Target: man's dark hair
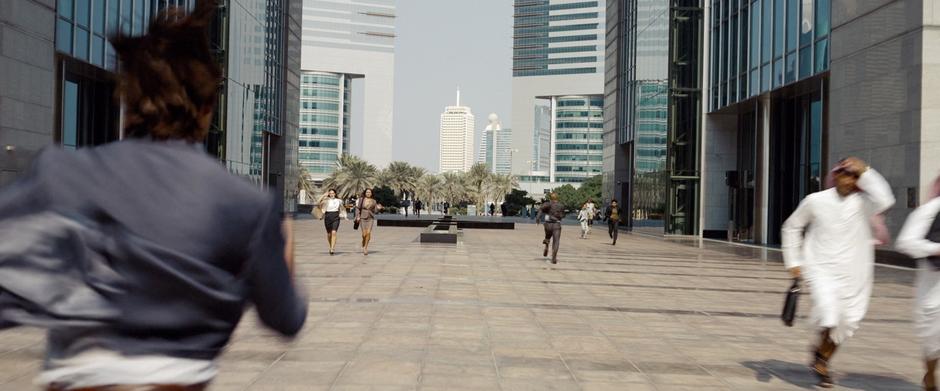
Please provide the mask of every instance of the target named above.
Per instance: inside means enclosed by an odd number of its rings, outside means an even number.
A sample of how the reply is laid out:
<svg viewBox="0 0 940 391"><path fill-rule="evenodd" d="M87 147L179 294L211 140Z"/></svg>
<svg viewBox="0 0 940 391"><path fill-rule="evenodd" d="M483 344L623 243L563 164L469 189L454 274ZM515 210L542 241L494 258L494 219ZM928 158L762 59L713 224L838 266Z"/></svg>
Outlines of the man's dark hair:
<svg viewBox="0 0 940 391"><path fill-rule="evenodd" d="M139 37L115 36L110 39L120 61L117 94L125 104L125 130L127 135L133 137L148 137L156 140L181 139L195 142L202 141L207 135L210 120L217 101L221 70L210 49L208 31L216 11L216 0L198 1L194 11L188 15L180 8L171 8L161 13L154 19L145 35Z"/></svg>

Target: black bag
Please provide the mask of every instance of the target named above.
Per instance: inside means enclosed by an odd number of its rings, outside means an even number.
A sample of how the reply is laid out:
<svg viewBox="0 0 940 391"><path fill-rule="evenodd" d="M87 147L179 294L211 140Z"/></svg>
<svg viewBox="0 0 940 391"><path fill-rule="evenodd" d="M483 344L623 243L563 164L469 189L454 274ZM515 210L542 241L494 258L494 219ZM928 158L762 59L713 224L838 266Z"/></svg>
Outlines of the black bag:
<svg viewBox="0 0 940 391"><path fill-rule="evenodd" d="M926 239L932 242L940 243L940 214L935 218L926 236ZM931 265L934 270L940 270L940 257L936 256L930 256L925 259L931 264Z"/></svg>
<svg viewBox="0 0 940 391"><path fill-rule="evenodd" d="M781 319L787 327L792 327L793 325L797 309L798 300L801 290L799 278L794 278L792 284L786 294L785 302L781 314Z"/></svg>
<svg viewBox="0 0 940 391"><path fill-rule="evenodd" d="M357 203L359 204L356 207L358 214L361 215L361 212L363 201L361 198ZM358 229L360 225L360 219L356 219L353 226L354 230L358 230Z"/></svg>

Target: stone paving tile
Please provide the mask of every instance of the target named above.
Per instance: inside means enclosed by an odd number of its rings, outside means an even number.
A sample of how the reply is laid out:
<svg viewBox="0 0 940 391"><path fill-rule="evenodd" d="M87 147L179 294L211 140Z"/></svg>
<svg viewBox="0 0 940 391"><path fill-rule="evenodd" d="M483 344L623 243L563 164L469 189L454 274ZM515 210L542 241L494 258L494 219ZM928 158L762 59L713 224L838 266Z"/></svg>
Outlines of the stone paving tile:
<svg viewBox="0 0 940 391"><path fill-rule="evenodd" d="M297 278L308 294L311 308L306 327L294 341L285 341L262 327L254 314L247 314L220 361L220 373L211 390L345 391L622 390L634 391L729 390L812 390L813 378L807 368L812 331L804 316L793 328L784 328L776 317L789 281L776 253L704 242L676 243L639 235L622 235L616 247L610 246L604 233L597 230L581 241L575 227L564 226L559 265L549 265L540 255L540 226L519 223L514 231L467 230L458 246L422 245L415 241L420 229L377 227L371 255L362 257L357 248L357 232L343 222L336 256L328 256L319 221L297 221ZM839 390L916 390L921 369L918 344L911 325L913 271L877 267L872 306L856 337L843 346L833 363ZM36 389L32 381L40 366L44 345L43 332L27 329L0 331L0 391ZM805 316L808 305L802 305L800 314Z"/></svg>

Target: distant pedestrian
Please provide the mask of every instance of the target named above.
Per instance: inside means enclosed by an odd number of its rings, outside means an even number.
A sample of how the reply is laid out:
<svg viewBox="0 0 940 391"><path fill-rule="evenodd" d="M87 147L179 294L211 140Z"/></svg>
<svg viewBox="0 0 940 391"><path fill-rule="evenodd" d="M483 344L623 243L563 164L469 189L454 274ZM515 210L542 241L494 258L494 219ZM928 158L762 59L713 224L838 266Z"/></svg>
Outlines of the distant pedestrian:
<svg viewBox="0 0 940 391"><path fill-rule="evenodd" d="M218 372L218 360L248 307L253 307L261 323L286 336L297 335L306 320L307 301L296 294L301 285L293 281L293 231L276 194L263 192L225 169L203 149L217 101L221 72L209 44L208 30L215 17L215 1L199 1L190 16L175 8L154 17L147 33L136 37L122 36L111 39L119 62L116 94L122 102L122 141L75 150L48 146L37 155L30 170L0 193L0 329L23 325L47 328L43 365L36 383L45 390L205 390Z"/></svg>
<svg viewBox="0 0 940 391"><path fill-rule="evenodd" d="M362 235L362 247L363 255L368 255L368 247L371 240L371 235L373 227L375 215L384 207L375 201L372 189L366 189L362 194L356 208L356 222L358 222Z"/></svg>
<svg viewBox="0 0 940 391"><path fill-rule="evenodd" d="M495 203L490 203L489 206L489 215L491 216L495 215Z"/></svg>
<svg viewBox="0 0 940 391"><path fill-rule="evenodd" d="M325 195L319 200L318 205L324 213L324 224L326 229L330 255L334 255L335 246L337 238L337 234L340 224L340 212L343 206L342 201L336 197L336 191L330 188Z"/></svg>
<svg viewBox="0 0 940 391"><path fill-rule="evenodd" d="M508 205L504 202L500 204L500 207L502 216L505 217L508 215L509 211Z"/></svg>
<svg viewBox="0 0 940 391"><path fill-rule="evenodd" d="M592 226L595 218L598 212L595 204L590 196L585 206L587 210L588 214L588 219L587 221L589 226Z"/></svg>
<svg viewBox="0 0 940 391"><path fill-rule="evenodd" d="M613 199L604 214L608 225L608 231L609 235L612 240L612 245L616 245L617 238L618 238L621 215L621 210L617 200Z"/></svg>
<svg viewBox="0 0 940 391"><path fill-rule="evenodd" d="M557 194L553 192L549 194L549 201L542 204L536 217L536 221L540 220L544 214L545 220L544 225L545 233L543 257L547 257L548 255L550 240L552 245L551 264L557 264L557 254L559 249L561 233L561 222L565 215L564 206L558 200Z"/></svg>
<svg viewBox="0 0 940 391"><path fill-rule="evenodd" d="M586 203L580 210L578 214L578 219L581 225L581 239L585 239L590 230L590 224L589 226L590 216L589 210Z"/></svg>
<svg viewBox="0 0 940 391"><path fill-rule="evenodd" d="M411 201L405 199L400 202L401 208L404 212L405 217L407 218L409 214L408 215L408 210L411 205Z"/></svg>
<svg viewBox="0 0 940 391"><path fill-rule="evenodd" d="M450 206L449 202L445 201L442 204L442 208L444 216L445 215L449 215L449 210Z"/></svg>
<svg viewBox="0 0 940 391"><path fill-rule="evenodd" d="M414 214L415 216L420 218L421 212L423 205L423 204L419 199L414 202L413 207L414 205Z"/></svg>
<svg viewBox="0 0 940 391"><path fill-rule="evenodd" d="M940 215L940 177L934 180L929 196L930 199L910 214L898 237L896 245L897 249L918 261L918 269L915 285L916 289L915 328L921 341L926 370L923 382L924 390L937 391L936 373L937 364L940 357L940 219L936 218Z"/></svg>
<svg viewBox="0 0 940 391"><path fill-rule="evenodd" d="M877 215L892 206L895 200L890 187L883 177L858 158L851 157L843 160L828 174L834 187L808 195L786 221L782 229L782 243L785 265L794 277L802 277L809 285L813 303L812 319L819 332L820 341L815 350L812 367L819 380L819 387L828 388L834 386L829 371L829 363L838 347L854 334L867 310L872 290L875 238L873 232L882 232L873 222Z"/></svg>

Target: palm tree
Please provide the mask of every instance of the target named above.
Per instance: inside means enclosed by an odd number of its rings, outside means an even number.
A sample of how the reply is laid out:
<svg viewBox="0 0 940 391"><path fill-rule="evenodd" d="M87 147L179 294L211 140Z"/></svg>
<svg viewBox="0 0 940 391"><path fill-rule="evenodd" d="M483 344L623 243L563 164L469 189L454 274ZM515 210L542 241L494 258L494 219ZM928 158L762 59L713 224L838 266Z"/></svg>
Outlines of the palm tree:
<svg viewBox="0 0 940 391"><path fill-rule="evenodd" d="M313 181L309 173L305 167L301 166L298 171L298 176L296 192L296 197L299 203L300 194L304 192L307 203L313 203L312 201L319 190Z"/></svg>
<svg viewBox="0 0 940 391"><path fill-rule="evenodd" d="M368 188L374 188L378 181L378 171L375 166L357 157L347 154L343 154L337 162L336 170L327 178L323 181L323 187L328 189L332 188L336 190L340 198L346 198L353 194L357 194L362 191Z"/></svg>
<svg viewBox="0 0 940 391"><path fill-rule="evenodd" d="M424 200L424 202L430 206L436 199L436 197L440 197L443 183L442 177L435 175L425 174L417 180L417 185L415 193L417 197Z"/></svg>
<svg viewBox="0 0 940 391"><path fill-rule="evenodd" d="M417 196L418 185L421 179L427 174L427 170L423 168L416 166L412 166L410 170L410 177L414 181L410 190L413 197Z"/></svg>
<svg viewBox="0 0 940 391"><path fill-rule="evenodd" d="M411 166L409 163L401 161L393 161L382 173L382 184L391 188L398 197L408 198L408 194L413 193L416 186L417 180L420 176L415 176L416 172L416 168Z"/></svg>
<svg viewBox="0 0 940 391"><path fill-rule="evenodd" d="M497 203L501 202L507 194L509 194L513 189L518 187L518 181L516 177L510 174L494 174L488 183L487 192L490 197Z"/></svg>
<svg viewBox="0 0 940 391"><path fill-rule="evenodd" d="M468 189L472 195L478 211L483 211L485 206L486 196L486 185L492 175L487 167L484 163L475 163L467 173Z"/></svg>
<svg viewBox="0 0 940 391"><path fill-rule="evenodd" d="M456 205L460 201L466 196L466 186L464 177L460 173L452 172L446 172L441 175L443 180L441 185L440 192L441 196L452 205Z"/></svg>

